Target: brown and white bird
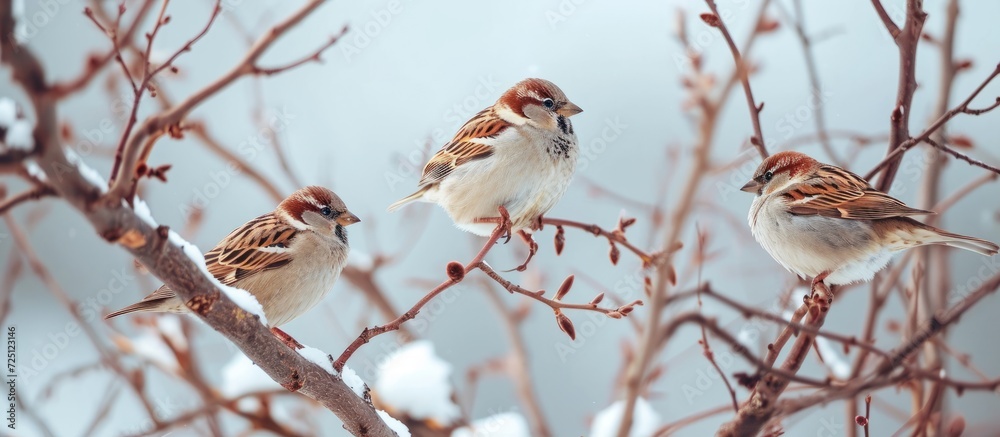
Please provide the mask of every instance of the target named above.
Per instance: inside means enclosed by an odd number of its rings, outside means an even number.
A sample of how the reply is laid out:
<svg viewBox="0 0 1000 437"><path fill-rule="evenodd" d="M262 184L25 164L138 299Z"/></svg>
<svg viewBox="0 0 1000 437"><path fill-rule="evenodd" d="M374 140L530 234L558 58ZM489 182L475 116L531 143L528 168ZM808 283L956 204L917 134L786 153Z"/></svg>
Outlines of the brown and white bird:
<svg viewBox="0 0 1000 437"><path fill-rule="evenodd" d="M297 191L281 202L274 211L251 220L233 231L205 256L207 271L223 284L246 290L257 299L273 332L287 342L291 338L277 328L304 313L320 302L327 292L333 287L346 263L349 251L348 235L345 227L360 221L334 192L322 187L310 186ZM109 318L138 311L151 312L187 312L187 307L166 284L141 301L105 316Z"/></svg>
<svg viewBox="0 0 1000 437"><path fill-rule="evenodd" d="M933 212L908 207L902 202L873 188L863 178L840 167L821 163L800 152L786 151L771 155L761 163L751 180L741 190L757 194L749 212L748 221L755 238L773 258L788 270L804 278L813 278L813 284L839 285L869 280L886 265L894 253L918 246L933 244L952 246L988 256L998 254L998 245L982 239L950 233L916 221L908 216L933 214Z"/></svg>
<svg viewBox="0 0 1000 437"><path fill-rule="evenodd" d="M495 104L478 113L461 128L452 140L441 148L426 164L416 192L392 204L388 209L392 211L414 200L436 203L443 207L458 227L478 235L487 236L495 229L499 206L504 207L509 214L511 229L530 241L523 231L538 228L540 217L553 207L566 191L575 171L578 152L577 140L569 117L582 112L554 83L542 79L530 78L518 83L504 93Z"/></svg>

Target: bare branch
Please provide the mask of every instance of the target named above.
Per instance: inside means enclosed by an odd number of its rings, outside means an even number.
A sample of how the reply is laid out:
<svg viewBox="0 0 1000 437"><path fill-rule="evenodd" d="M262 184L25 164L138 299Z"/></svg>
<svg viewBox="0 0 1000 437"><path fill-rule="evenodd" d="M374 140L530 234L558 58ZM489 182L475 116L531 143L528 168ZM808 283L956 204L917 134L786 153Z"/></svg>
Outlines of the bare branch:
<svg viewBox="0 0 1000 437"><path fill-rule="evenodd" d="M323 0L311 0L297 10L284 20L273 26L261 36L239 62L224 75L171 108L146 119L134 135L129 138L122 151L121 162L117 172L112 176L112 184L107 195L109 203L117 202L116 198L129 200L128 195L138 178L135 172L143 156L148 154L156 140L172 126L176 126L197 106L241 77L252 74L256 71L258 58L280 37L297 25L323 3Z"/></svg>
<svg viewBox="0 0 1000 437"><path fill-rule="evenodd" d="M896 39L900 33L900 29L893 21L891 17L887 13L881 3L881 0L871 0L872 4L881 20L892 38Z"/></svg>
<svg viewBox="0 0 1000 437"><path fill-rule="evenodd" d="M766 149L759 118L760 111L763 109L763 102L759 106L755 103L749 81L749 69L742 57L738 48L732 38L725 23L720 17L714 0L704 0L716 18L717 25L713 26L719 29L727 43L734 59L736 72L742 84L748 107L754 131L754 135L750 140L752 145L757 148L758 152L763 159L769 155Z"/></svg>

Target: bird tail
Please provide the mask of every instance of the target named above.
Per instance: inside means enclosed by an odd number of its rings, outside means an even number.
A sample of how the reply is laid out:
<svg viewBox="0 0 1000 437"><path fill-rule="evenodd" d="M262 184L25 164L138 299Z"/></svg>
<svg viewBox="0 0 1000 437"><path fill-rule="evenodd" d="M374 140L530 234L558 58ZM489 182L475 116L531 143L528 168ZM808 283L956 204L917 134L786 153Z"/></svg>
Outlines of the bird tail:
<svg viewBox="0 0 1000 437"><path fill-rule="evenodd" d="M982 239L948 232L922 223L920 227L912 231L914 237L923 244L939 244L971 251L986 256L996 255L1000 250L1000 246L992 242Z"/></svg>
<svg viewBox="0 0 1000 437"><path fill-rule="evenodd" d="M158 312L169 311L162 308L161 304L165 303L169 299L153 299L151 300L144 300L128 306L105 316L105 320L107 320L118 316L135 312Z"/></svg>
<svg viewBox="0 0 1000 437"><path fill-rule="evenodd" d="M387 209L388 212L392 212L409 203L413 201L418 200L423 197L423 196L430 187L423 187L417 191L397 201L390 205Z"/></svg>

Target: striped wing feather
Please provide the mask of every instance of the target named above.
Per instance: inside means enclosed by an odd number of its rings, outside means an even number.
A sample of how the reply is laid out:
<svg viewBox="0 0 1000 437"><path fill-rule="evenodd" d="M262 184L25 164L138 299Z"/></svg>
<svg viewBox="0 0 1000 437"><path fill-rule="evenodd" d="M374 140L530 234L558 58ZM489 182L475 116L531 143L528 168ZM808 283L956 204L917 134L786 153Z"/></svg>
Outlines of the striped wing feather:
<svg viewBox="0 0 1000 437"><path fill-rule="evenodd" d="M790 203L790 213L798 215L816 215L855 220L875 220L896 217L927 214L933 214L933 212L908 207L902 202L873 188L861 177L848 171L833 166L822 166L817 172L816 176L788 190L784 195Z"/></svg>
<svg viewBox="0 0 1000 437"><path fill-rule="evenodd" d="M226 285L232 285L239 280L256 273L283 266L291 261L290 244L296 233L296 229L280 220L273 214L266 214L251 221L235 230L205 255L208 271L221 282Z"/></svg>
<svg viewBox="0 0 1000 437"><path fill-rule="evenodd" d="M494 138L512 125L496 115L491 107L480 112L465 124L451 141L440 149L425 165L419 185L423 187L436 184L445 178L456 168L468 162L488 157L493 154L493 147L487 144L483 144L482 140Z"/></svg>
<svg viewBox="0 0 1000 437"><path fill-rule="evenodd" d="M247 223L232 232L205 256L207 270L218 280L225 285L234 285L237 281L257 273L285 265L291 260L288 247L296 232L294 228L280 221L272 214L266 214ZM166 301L174 298L176 294L169 286L163 285L141 301L109 314L105 318L110 318L137 311L156 310Z"/></svg>

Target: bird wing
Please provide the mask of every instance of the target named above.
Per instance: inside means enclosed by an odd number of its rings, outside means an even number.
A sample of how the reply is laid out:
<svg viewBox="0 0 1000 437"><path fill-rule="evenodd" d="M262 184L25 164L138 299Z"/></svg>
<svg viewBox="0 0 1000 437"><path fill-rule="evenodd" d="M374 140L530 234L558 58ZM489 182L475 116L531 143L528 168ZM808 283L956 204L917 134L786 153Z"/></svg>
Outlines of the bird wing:
<svg viewBox="0 0 1000 437"><path fill-rule="evenodd" d="M239 280L260 272L282 266L291 261L290 247L297 230L271 213L254 219L233 231L214 248L205 255L207 270L217 279L225 285L232 285Z"/></svg>
<svg viewBox="0 0 1000 437"><path fill-rule="evenodd" d="M934 212L909 207L902 202L873 188L862 177L841 168L830 166L821 166L814 177L787 190L784 195L789 204L789 211L796 215L816 215L855 220L874 220L894 217L929 214Z"/></svg>
<svg viewBox="0 0 1000 437"><path fill-rule="evenodd" d="M492 108L487 108L476 115L463 125L452 140L438 151L425 165L419 186L423 187L439 183L456 168L468 162L489 157L493 154L493 147L487 143L513 125L496 115Z"/></svg>

